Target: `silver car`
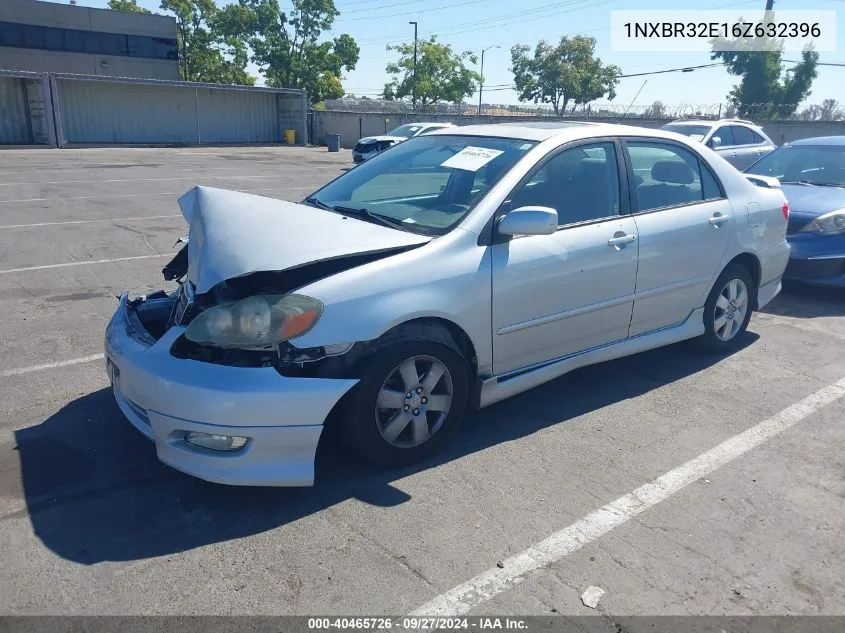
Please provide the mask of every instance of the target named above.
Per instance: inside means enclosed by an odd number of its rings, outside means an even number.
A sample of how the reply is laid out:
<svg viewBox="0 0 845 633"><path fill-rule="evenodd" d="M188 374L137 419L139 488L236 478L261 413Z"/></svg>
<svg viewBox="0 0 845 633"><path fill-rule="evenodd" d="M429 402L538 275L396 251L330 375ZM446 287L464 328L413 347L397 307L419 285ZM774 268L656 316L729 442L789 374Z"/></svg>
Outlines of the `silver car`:
<svg viewBox="0 0 845 633"><path fill-rule="evenodd" d="M159 459L177 469L214 482L251 485L312 485L315 450L325 427L336 425L362 460L392 466L417 462L448 446L467 411L490 405L580 367L692 338L708 351L725 352L738 346L752 314L778 294L790 251L785 239L788 209L777 180L753 175L754 183L699 143L656 130L611 125L558 123L551 125L487 125L456 128L416 137L338 177L299 204L199 186L179 199L190 232L187 245L164 272L181 282L177 291L130 299L124 293L105 335L106 363L118 404L133 426L155 443Z"/></svg>
<svg viewBox="0 0 845 633"><path fill-rule="evenodd" d="M396 144L410 138L442 129L455 127L452 123L438 122L421 122L402 125L382 135L366 137L360 139L353 149L353 162L358 163L366 161Z"/></svg>
<svg viewBox="0 0 845 633"><path fill-rule="evenodd" d="M661 129L678 133L699 141L715 151L738 169L743 170L755 162L761 157L775 149L775 145L760 127L749 121L738 119L724 119L716 121L696 120L673 121Z"/></svg>

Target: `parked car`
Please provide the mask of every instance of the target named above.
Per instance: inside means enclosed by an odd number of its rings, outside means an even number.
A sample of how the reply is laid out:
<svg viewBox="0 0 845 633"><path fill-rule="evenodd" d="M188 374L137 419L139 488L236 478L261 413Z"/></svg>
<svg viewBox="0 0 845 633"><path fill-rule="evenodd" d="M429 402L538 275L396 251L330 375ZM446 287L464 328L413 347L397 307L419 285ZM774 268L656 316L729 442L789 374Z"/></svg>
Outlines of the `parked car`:
<svg viewBox="0 0 845 633"><path fill-rule="evenodd" d="M382 152L396 144L412 137L432 132L436 130L454 127L451 123L439 122L441 123L413 123L402 125L383 135L361 138L353 149L353 162L358 163L363 162Z"/></svg>
<svg viewBox="0 0 845 633"><path fill-rule="evenodd" d="M693 338L703 349L722 352L736 348L752 314L778 294L788 258L786 204L776 180L755 176L761 187L696 143L658 130L590 123L463 126L415 137L347 172L298 203L198 186L179 199L189 230L188 250L166 270L182 281L178 291L131 299L124 293L105 334L106 363L118 405L132 424L155 443L159 459L179 470L215 482L251 485L311 485L316 447L325 426L337 425L363 460L390 466L417 462L448 446L467 410L490 405L580 367Z"/></svg>
<svg viewBox="0 0 845 633"><path fill-rule="evenodd" d="M703 143L715 151L738 169L744 169L764 155L774 150L776 146L763 131L762 128L749 121L738 119L723 119L715 121L699 120L694 119L674 121L662 127L662 129L682 134Z"/></svg>
<svg viewBox="0 0 845 633"><path fill-rule="evenodd" d="M845 287L845 135L798 140L787 144L764 157L747 169L747 173L778 178L789 202L791 211L786 239L791 246L790 260L784 276L789 279L820 286Z"/></svg>

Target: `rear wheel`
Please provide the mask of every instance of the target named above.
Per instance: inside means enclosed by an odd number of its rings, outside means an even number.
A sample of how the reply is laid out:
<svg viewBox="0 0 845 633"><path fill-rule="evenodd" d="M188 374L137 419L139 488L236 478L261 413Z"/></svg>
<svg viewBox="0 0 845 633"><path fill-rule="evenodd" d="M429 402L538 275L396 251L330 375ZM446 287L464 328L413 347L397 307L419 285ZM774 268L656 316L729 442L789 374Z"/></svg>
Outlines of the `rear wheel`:
<svg viewBox="0 0 845 633"><path fill-rule="evenodd" d="M742 333L746 331L752 312L752 293L756 290L750 272L744 267L737 264L731 264L722 273L717 280L705 304L704 313L705 332L698 340L699 345L708 352L719 353L729 351L737 346Z"/></svg>
<svg viewBox="0 0 845 633"><path fill-rule="evenodd" d="M348 403L349 410L344 423L348 436L356 451L370 463L386 466L397 466L415 463L441 451L455 434L466 409L469 382L466 362L456 349L446 343L419 340L395 343L376 352L360 370L361 379Z"/></svg>

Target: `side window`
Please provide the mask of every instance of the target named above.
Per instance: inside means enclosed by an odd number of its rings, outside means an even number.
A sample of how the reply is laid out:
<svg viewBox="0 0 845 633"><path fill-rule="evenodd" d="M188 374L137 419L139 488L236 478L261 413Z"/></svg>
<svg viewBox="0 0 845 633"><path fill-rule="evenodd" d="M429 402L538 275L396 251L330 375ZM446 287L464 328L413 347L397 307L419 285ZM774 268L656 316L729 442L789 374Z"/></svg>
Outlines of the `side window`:
<svg viewBox="0 0 845 633"><path fill-rule="evenodd" d="M718 136L721 141L721 146L731 146L735 144L734 138L731 126L724 126L717 129L713 136Z"/></svg>
<svg viewBox="0 0 845 633"><path fill-rule="evenodd" d="M546 161L529 176L528 180L517 187L510 195L512 209L527 206L542 206L555 209L558 213L559 226L613 216L620 214L620 198L618 166L614 142L603 142L575 147L560 152Z"/></svg>
<svg viewBox="0 0 845 633"><path fill-rule="evenodd" d="M698 157L690 151L678 146L658 142L628 141L627 147L634 173L634 184L636 196L636 210L641 212L656 209L699 202L707 198L714 186L718 192L718 186L709 171L706 176L711 182L702 184L701 169ZM713 197L722 197L720 193Z"/></svg>
<svg viewBox="0 0 845 633"><path fill-rule="evenodd" d="M734 145L750 145L756 143L753 133L749 128L742 126L731 126L734 138Z"/></svg>
<svg viewBox="0 0 845 633"><path fill-rule="evenodd" d="M749 130L751 133L754 139L754 143L757 144L761 144L767 142L763 137L755 131L753 130Z"/></svg>
<svg viewBox="0 0 845 633"><path fill-rule="evenodd" d="M699 166L700 168L701 180L704 200L708 200L719 199L724 197L720 186L716 178L708 167L701 162Z"/></svg>

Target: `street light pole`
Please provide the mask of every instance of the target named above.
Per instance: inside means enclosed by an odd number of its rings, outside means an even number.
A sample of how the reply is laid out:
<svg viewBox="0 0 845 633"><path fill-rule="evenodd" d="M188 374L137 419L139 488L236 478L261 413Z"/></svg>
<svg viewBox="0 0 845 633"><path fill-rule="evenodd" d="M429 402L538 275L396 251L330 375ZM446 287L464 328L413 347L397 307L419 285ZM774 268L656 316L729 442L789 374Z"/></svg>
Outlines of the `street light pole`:
<svg viewBox="0 0 845 633"><path fill-rule="evenodd" d="M478 114L480 117L482 109L482 98L484 79L484 55L486 51L495 48L502 48L498 45L495 45L482 49L481 54L481 62L480 69L481 79L479 85L479 93Z"/></svg>
<svg viewBox="0 0 845 633"><path fill-rule="evenodd" d="M408 23L414 25L414 46L413 69L413 85L412 100L414 111L416 111L417 89L417 77L416 72L418 48L418 24L415 20Z"/></svg>

